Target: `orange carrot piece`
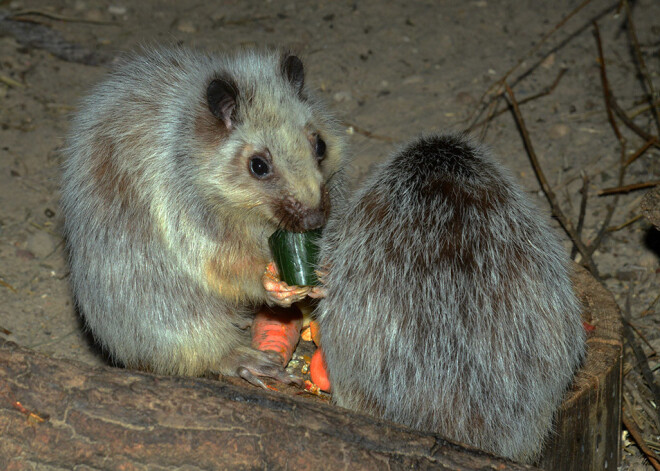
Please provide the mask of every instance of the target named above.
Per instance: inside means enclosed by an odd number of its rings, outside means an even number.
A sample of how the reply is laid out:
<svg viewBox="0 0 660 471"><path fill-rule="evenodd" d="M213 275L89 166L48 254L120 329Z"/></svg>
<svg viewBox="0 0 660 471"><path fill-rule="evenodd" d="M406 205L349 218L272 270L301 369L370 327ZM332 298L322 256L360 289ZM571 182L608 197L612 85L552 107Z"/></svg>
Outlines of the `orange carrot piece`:
<svg viewBox="0 0 660 471"><path fill-rule="evenodd" d="M304 327L301 333L301 339L305 341L312 341L312 339L311 330L309 325L308 325Z"/></svg>
<svg viewBox="0 0 660 471"><path fill-rule="evenodd" d="M252 326L252 347L262 351L273 351L280 355L283 367L287 364L291 358L299 339L302 322L302 315L297 307L293 306L290 308L273 308L265 307L259 311L254 320Z"/></svg>
<svg viewBox="0 0 660 471"><path fill-rule="evenodd" d="M313 383L319 387L322 391L331 392L331 386L323 353L321 348L318 348L313 355L310 364L310 376Z"/></svg>
<svg viewBox="0 0 660 471"><path fill-rule="evenodd" d="M315 345L320 346L320 330L319 325L317 321L313 320L314 321L311 321L309 326L312 340L314 341Z"/></svg>
<svg viewBox="0 0 660 471"><path fill-rule="evenodd" d="M321 391L319 387L311 382L310 380L305 380L303 384L303 389L308 392L312 394L320 396L321 395Z"/></svg>

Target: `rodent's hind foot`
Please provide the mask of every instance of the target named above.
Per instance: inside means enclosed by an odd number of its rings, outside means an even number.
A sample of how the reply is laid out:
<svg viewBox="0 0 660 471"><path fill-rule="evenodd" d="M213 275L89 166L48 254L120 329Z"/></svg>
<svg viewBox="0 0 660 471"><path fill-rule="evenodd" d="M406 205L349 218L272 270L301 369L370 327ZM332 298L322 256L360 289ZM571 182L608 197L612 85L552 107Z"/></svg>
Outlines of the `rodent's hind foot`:
<svg viewBox="0 0 660 471"><path fill-rule="evenodd" d="M253 385L265 389L273 389L268 387L261 377L267 377L286 384L293 384L301 386L303 382L303 378L294 374L287 372L281 364L281 357L276 352L270 351L261 351L248 347L244 347L239 350L234 358L238 362L234 371L236 376L239 376Z"/></svg>
<svg viewBox="0 0 660 471"><path fill-rule="evenodd" d="M267 300L270 305L274 304L283 307L290 307L293 303L303 300L310 292L312 287L304 286L291 286L281 280L276 266L274 262L270 262L267 266L262 278L262 283L267 293Z"/></svg>

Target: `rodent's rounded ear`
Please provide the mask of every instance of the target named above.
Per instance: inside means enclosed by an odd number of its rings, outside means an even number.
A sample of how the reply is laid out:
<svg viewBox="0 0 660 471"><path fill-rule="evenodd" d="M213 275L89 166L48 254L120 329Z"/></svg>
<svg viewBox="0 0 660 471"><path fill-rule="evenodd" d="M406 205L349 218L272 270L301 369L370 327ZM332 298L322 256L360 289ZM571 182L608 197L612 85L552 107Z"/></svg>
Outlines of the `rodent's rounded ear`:
<svg viewBox="0 0 660 471"><path fill-rule="evenodd" d="M207 101L209 109L214 116L223 122L228 130L232 129L237 108L237 104L238 90L235 84L232 80L222 79L215 79L207 86Z"/></svg>
<svg viewBox="0 0 660 471"><path fill-rule="evenodd" d="M283 75L293 86L299 95L302 95L304 84L304 69L302 61L297 56L288 54L283 59L281 66Z"/></svg>

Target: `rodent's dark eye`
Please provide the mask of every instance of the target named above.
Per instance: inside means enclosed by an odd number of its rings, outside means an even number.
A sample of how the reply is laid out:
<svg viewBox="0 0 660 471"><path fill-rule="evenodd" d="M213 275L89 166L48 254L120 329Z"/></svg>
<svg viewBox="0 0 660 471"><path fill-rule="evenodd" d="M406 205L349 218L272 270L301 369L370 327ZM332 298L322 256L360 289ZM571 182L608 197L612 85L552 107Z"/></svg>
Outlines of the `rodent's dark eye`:
<svg viewBox="0 0 660 471"><path fill-rule="evenodd" d="M315 152L316 156L319 161L323 159L325 157L326 149L326 144L324 140L318 135L316 137L315 148Z"/></svg>
<svg viewBox="0 0 660 471"><path fill-rule="evenodd" d="M263 158L263 156L255 155L250 158L249 164L249 168L252 175L259 179L267 178L271 173L271 167L268 161Z"/></svg>

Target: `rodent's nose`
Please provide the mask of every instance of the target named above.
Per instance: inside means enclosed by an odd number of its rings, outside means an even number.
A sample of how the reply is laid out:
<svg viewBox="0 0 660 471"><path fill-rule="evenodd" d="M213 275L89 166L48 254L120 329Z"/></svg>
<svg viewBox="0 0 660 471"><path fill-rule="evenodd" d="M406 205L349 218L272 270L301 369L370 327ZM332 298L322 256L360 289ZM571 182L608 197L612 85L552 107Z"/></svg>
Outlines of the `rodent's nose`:
<svg viewBox="0 0 660 471"><path fill-rule="evenodd" d="M304 232L316 229L323 226L327 221L331 204L329 194L325 187L321 186L320 191L321 197L317 205L311 206L300 201L291 195L275 202L274 213L279 222L280 227L292 232Z"/></svg>
<svg viewBox="0 0 660 471"><path fill-rule="evenodd" d="M326 216L325 212L322 207L322 209L309 211L301 220L301 227L303 231L309 231L321 227L325 224L326 220Z"/></svg>

